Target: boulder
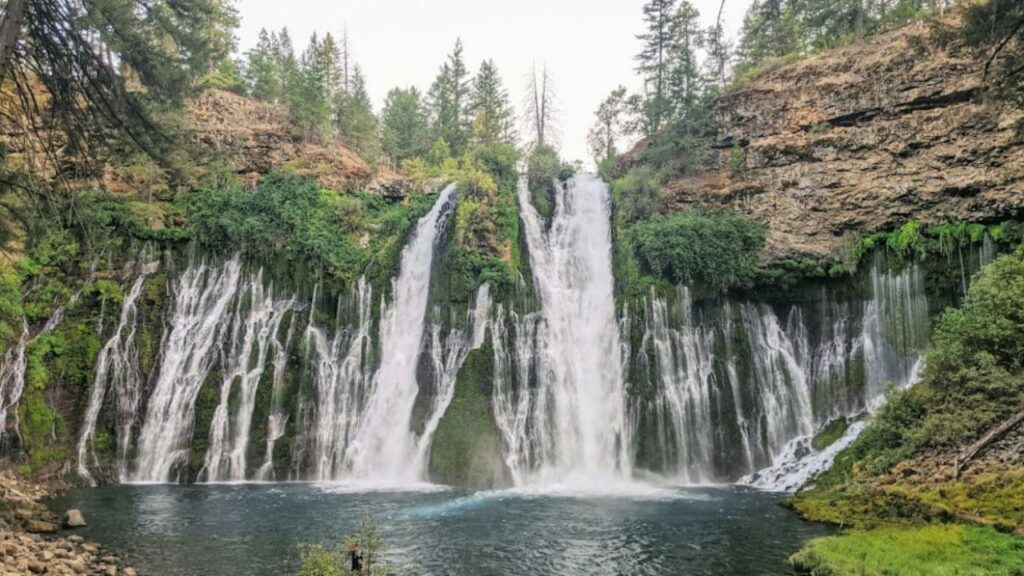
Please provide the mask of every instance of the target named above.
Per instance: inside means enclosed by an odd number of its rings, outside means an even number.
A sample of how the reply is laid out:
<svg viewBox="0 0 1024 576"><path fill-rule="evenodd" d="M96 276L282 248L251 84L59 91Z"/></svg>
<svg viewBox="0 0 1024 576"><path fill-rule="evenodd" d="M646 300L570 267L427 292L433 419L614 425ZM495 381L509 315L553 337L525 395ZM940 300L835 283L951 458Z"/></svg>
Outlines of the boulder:
<svg viewBox="0 0 1024 576"><path fill-rule="evenodd" d="M70 529L84 527L87 525L81 511L77 509L69 509L65 514L63 520L63 528Z"/></svg>
<svg viewBox="0 0 1024 576"><path fill-rule="evenodd" d="M49 534L56 533L59 528L56 524L40 520L33 519L26 521L25 528L28 532L40 534Z"/></svg>

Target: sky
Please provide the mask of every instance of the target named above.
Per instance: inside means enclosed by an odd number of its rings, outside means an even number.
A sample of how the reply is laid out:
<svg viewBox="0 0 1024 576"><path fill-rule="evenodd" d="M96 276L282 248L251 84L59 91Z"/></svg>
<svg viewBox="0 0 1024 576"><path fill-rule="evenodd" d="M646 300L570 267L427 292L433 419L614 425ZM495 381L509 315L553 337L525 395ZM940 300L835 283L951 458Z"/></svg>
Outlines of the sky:
<svg viewBox="0 0 1024 576"><path fill-rule="evenodd" d="M580 159L590 164L586 135L598 105L618 84L634 90L639 88L633 62L640 45L635 36L643 30L642 10L645 0L238 0L236 4L241 19L238 48L242 54L256 44L260 29L288 28L299 53L313 32L341 35L347 28L352 56L363 68L377 112L392 87L414 85L426 92L458 37L463 40L468 68L475 71L483 59L494 59L517 110L521 109L531 68L546 65L553 78L558 101L561 154L568 160ZM750 0L725 0L723 19L727 34L734 39ZM714 24L721 0L690 0L700 12L705 27Z"/></svg>

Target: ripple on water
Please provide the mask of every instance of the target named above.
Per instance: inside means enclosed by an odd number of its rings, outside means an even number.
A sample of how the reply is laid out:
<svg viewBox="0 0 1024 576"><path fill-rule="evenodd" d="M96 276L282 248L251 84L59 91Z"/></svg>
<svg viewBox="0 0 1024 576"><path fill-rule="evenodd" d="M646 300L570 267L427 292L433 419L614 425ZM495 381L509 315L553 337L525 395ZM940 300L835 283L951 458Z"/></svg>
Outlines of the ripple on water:
<svg viewBox="0 0 1024 576"><path fill-rule="evenodd" d="M778 505L778 496L745 489L620 486L618 490L584 490L575 485L483 492L472 494L429 485L412 488L343 484L280 484L201 486L114 486L75 492L54 503L54 508L79 507L90 522L83 535L114 548L145 573L175 576L214 574L221 576L278 576L296 573L300 543L336 544L368 514L377 517L396 566L418 565L422 575L559 575L790 574L786 559L806 539L826 532L824 528L802 522Z"/></svg>

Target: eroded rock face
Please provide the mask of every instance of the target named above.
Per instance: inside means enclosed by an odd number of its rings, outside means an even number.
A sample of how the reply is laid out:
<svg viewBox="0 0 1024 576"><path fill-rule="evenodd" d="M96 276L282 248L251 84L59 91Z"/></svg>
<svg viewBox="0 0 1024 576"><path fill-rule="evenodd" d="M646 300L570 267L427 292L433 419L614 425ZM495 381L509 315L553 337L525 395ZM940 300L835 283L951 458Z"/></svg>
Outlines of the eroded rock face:
<svg viewBox="0 0 1024 576"><path fill-rule="evenodd" d="M798 257L840 259L851 238L861 233L894 228L913 218L930 225L959 220L981 221L1005 218L1024 208L1024 143L1016 130L1024 118L1024 111L982 99L983 63L967 54L955 54L934 45L928 25L917 24L874 38L868 42L836 50L764 74L749 85L720 98L715 107L723 140L718 147L719 173L677 181L668 187L674 209L727 205L749 214L768 224L767 260Z"/></svg>
<svg viewBox="0 0 1024 576"><path fill-rule="evenodd" d="M315 144L306 142L292 134L287 111L284 106L257 101L223 91L212 90L189 104L188 124L198 142L209 147L224 157L243 178L253 182L276 168L289 167L300 173L315 175L320 186L341 190L367 187L375 177L374 170L351 150L340 143Z"/></svg>

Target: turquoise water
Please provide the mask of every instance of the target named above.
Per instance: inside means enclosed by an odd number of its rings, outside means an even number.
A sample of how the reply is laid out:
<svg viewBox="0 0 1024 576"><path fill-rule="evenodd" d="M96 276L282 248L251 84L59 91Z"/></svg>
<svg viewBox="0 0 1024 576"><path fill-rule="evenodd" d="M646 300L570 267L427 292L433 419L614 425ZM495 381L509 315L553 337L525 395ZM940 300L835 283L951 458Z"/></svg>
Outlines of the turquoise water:
<svg viewBox="0 0 1024 576"><path fill-rule="evenodd" d="M596 496L570 493L502 492L469 494L446 490L357 492L352 487L301 484L252 484L201 486L113 486L74 492L52 503L53 509L80 508L90 525L79 533L119 552L145 576L277 576L296 573L302 543L336 543L368 513L378 520L393 566L416 567L418 575L763 575L792 574L785 559L809 538L826 533L828 528L803 522L779 505L780 496L734 487L690 489L643 490L623 495Z"/></svg>

